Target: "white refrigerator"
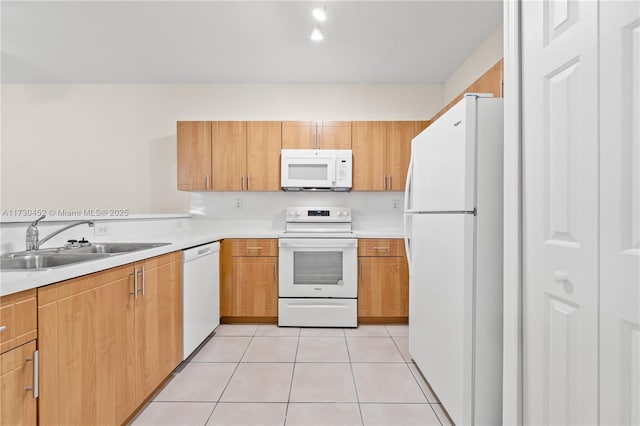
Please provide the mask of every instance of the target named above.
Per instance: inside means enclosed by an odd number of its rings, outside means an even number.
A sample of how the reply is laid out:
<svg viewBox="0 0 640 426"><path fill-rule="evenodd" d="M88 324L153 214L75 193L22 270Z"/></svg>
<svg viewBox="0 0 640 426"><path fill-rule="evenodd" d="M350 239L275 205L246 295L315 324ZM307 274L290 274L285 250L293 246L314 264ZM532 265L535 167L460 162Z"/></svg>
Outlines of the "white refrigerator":
<svg viewBox="0 0 640 426"><path fill-rule="evenodd" d="M405 239L410 272L409 352L454 422L459 425L476 424L502 424L502 283L503 103L501 99L476 94L468 95L413 139L405 197Z"/></svg>

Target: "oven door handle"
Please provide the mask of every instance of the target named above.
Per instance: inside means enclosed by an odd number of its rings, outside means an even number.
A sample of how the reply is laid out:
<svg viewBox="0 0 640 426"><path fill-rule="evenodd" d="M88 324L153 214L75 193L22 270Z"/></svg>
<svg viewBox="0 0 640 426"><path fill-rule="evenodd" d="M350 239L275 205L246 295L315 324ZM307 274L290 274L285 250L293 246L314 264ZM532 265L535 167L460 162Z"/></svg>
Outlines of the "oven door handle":
<svg viewBox="0 0 640 426"><path fill-rule="evenodd" d="M289 239L279 238L279 247L284 248L353 248L357 248L357 239L346 239L324 238L321 237L317 238L303 238Z"/></svg>

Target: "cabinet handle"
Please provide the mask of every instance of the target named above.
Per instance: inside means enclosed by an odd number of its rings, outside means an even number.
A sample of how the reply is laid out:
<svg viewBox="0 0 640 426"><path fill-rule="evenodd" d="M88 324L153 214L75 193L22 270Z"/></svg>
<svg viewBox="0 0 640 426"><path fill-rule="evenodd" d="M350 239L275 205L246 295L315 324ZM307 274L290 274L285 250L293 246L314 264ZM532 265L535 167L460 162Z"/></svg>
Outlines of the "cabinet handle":
<svg viewBox="0 0 640 426"><path fill-rule="evenodd" d="M362 262L360 259L359 264L359 275L362 275Z"/></svg>
<svg viewBox="0 0 640 426"><path fill-rule="evenodd" d="M26 387L25 390L33 392L33 398L38 398L39 394L39 354L37 350L35 350L31 358L25 358L27 362L33 361L33 383L32 387Z"/></svg>
<svg viewBox="0 0 640 426"><path fill-rule="evenodd" d="M387 189L391 190L393 189L392 182L392 177L390 174L388 178L389 183L388 187L390 187Z"/></svg>
<svg viewBox="0 0 640 426"><path fill-rule="evenodd" d="M386 173L383 177L383 182L384 190L388 189L387 188L387 176Z"/></svg>
<svg viewBox="0 0 640 426"><path fill-rule="evenodd" d="M146 295L145 294L145 266L142 266L141 268L142 286L141 290L142 292L142 296Z"/></svg>
<svg viewBox="0 0 640 426"><path fill-rule="evenodd" d="M273 263L274 279L277 279L277 266L275 262Z"/></svg>
<svg viewBox="0 0 640 426"><path fill-rule="evenodd" d="M260 246L250 246L252 247L247 247L247 250L262 250L262 247Z"/></svg>
<svg viewBox="0 0 640 426"><path fill-rule="evenodd" d="M247 184L246 190L248 191L250 187L250 176L248 175L246 176Z"/></svg>
<svg viewBox="0 0 640 426"><path fill-rule="evenodd" d="M374 250L385 250L387 251L391 248L387 247L374 247Z"/></svg>
<svg viewBox="0 0 640 426"><path fill-rule="evenodd" d="M2 325L1 327L0 325L0 332L4 331L8 328L7 327L6 325Z"/></svg>
<svg viewBox="0 0 640 426"><path fill-rule="evenodd" d="M134 280L134 291L129 293L134 295L134 299L137 299L138 297L138 274L137 267L134 266L134 270L133 274Z"/></svg>
<svg viewBox="0 0 640 426"><path fill-rule="evenodd" d="M245 191L244 190L245 186L245 177L243 174L241 177L241 190Z"/></svg>
<svg viewBox="0 0 640 426"><path fill-rule="evenodd" d="M211 189L210 180L210 175L208 174L207 173L205 182L206 186L206 189L209 190Z"/></svg>

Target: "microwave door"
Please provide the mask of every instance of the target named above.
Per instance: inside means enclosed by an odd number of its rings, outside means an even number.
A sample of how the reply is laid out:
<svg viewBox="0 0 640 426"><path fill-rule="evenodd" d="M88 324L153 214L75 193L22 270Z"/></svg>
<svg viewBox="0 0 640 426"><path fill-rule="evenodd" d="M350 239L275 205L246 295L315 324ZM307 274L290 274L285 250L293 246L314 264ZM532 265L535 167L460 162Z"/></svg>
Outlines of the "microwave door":
<svg viewBox="0 0 640 426"><path fill-rule="evenodd" d="M335 181L335 169L332 161L325 159L305 159L301 160L291 159L287 159L283 166L283 172L282 187L327 187L332 185L332 180Z"/></svg>

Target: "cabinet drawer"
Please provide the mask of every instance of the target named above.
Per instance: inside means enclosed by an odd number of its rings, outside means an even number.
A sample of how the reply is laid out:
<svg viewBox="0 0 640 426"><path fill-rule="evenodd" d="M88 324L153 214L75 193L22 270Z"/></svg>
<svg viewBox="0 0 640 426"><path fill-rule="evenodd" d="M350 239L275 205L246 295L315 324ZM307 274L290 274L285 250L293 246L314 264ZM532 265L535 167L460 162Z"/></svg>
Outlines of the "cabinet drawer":
<svg viewBox="0 0 640 426"><path fill-rule="evenodd" d="M3 353L25 343L37 338L37 323L36 290L32 289L18 293L5 296L0 299L0 353Z"/></svg>
<svg viewBox="0 0 640 426"><path fill-rule="evenodd" d="M277 239L232 239L232 256L252 257L257 256L278 256L278 248Z"/></svg>
<svg viewBox="0 0 640 426"><path fill-rule="evenodd" d="M404 239L358 239L358 256L394 257L405 256Z"/></svg>

